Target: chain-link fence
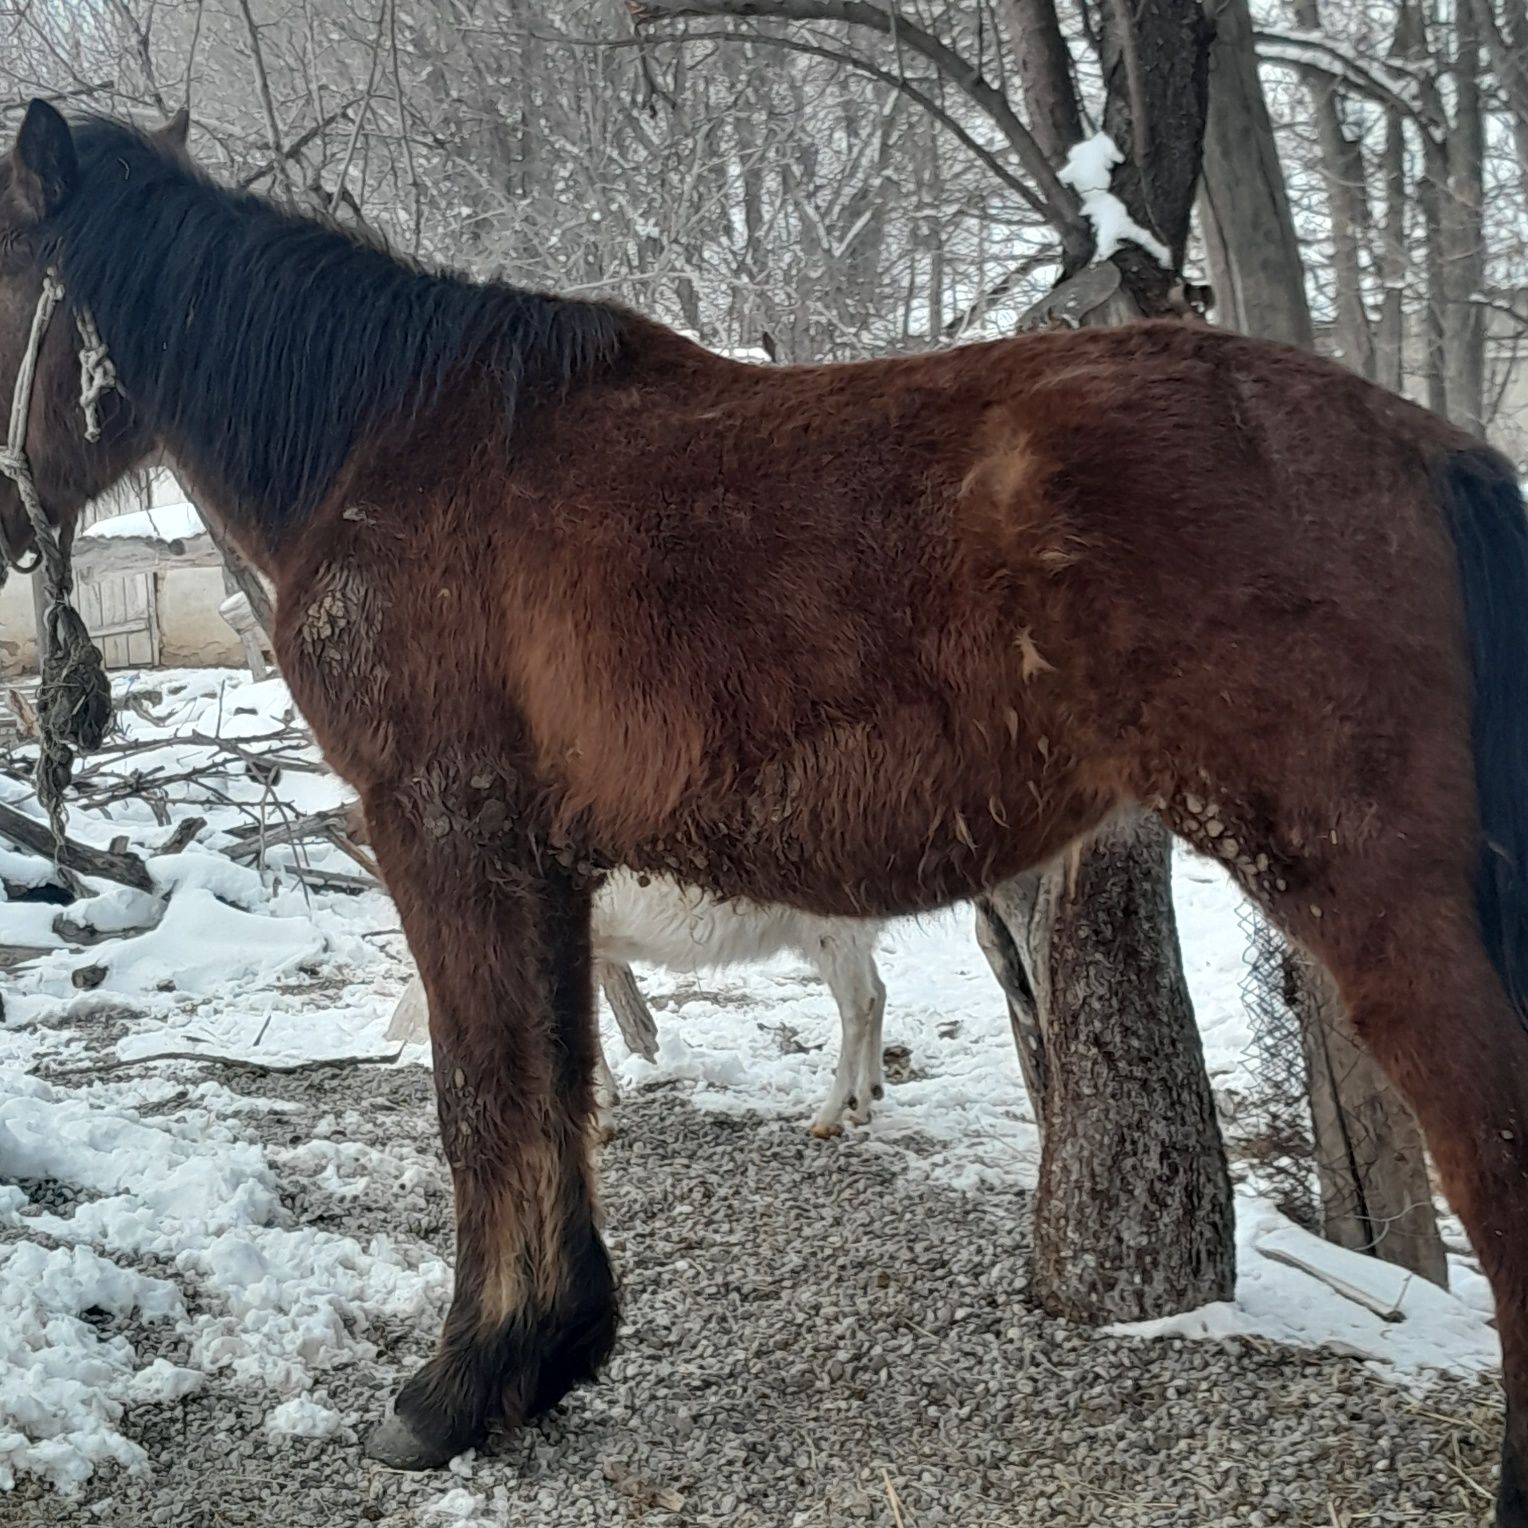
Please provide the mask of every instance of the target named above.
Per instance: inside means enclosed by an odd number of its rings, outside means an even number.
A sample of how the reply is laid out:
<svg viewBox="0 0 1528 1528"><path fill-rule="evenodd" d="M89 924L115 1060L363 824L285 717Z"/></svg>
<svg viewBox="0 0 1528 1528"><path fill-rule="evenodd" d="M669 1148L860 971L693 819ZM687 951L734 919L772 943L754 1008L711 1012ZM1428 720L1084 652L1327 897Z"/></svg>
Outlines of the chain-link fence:
<svg viewBox="0 0 1528 1528"><path fill-rule="evenodd" d="M1249 905L1241 912L1241 925L1248 942L1247 966L1240 988L1251 1022L1252 1085L1243 1103L1244 1118L1237 1145L1244 1157L1255 1164L1260 1187L1285 1215L1311 1230L1318 1230L1320 1221L1315 1176L1315 1157L1297 974L1285 936Z"/></svg>
<svg viewBox="0 0 1528 1528"><path fill-rule="evenodd" d="M1350 1249L1371 1253L1446 1286L1447 1260L1438 1231L1422 1139L1412 1116L1358 1038L1328 977L1257 912L1247 909L1241 919L1248 942L1248 964L1241 991L1251 1020L1252 1086L1244 1100L1235 1146L1253 1169L1259 1189L1292 1220Z"/></svg>

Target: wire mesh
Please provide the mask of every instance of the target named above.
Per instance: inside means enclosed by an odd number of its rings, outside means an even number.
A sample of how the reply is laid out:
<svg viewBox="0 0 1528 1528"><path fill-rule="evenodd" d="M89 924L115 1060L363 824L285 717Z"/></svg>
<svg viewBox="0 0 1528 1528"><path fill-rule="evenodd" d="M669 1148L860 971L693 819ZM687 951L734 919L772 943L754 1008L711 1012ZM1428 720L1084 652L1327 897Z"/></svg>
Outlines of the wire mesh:
<svg viewBox="0 0 1528 1528"><path fill-rule="evenodd" d="M1286 938L1250 906L1243 909L1240 922L1248 944L1247 963L1240 990L1251 1021L1251 1086L1242 1106L1243 1118L1238 1145L1243 1156L1255 1166L1259 1187L1286 1216L1311 1230L1320 1228L1306 1062L1303 1049L1298 976Z"/></svg>

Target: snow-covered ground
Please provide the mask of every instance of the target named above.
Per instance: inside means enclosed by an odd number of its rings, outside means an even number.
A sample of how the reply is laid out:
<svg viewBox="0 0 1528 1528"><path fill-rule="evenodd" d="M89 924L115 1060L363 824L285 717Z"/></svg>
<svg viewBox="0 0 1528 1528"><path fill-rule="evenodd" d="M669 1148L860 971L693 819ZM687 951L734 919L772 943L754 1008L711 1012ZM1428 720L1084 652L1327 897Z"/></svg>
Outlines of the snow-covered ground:
<svg viewBox="0 0 1528 1528"><path fill-rule="evenodd" d="M353 874L341 851L270 847L264 874L218 853L239 826L340 805L345 792L329 775L292 766L316 756L280 744L288 765L273 786L240 762L213 778L184 778L211 750L191 737L236 739L249 755L266 751L293 716L283 685L230 673L189 671L118 677L118 690L147 697L122 713L124 739L139 749L117 761L162 787L157 817L140 791L71 818L71 834L103 849L120 839L148 862L154 894L92 881L93 897L68 907L0 899L0 1490L28 1471L69 1489L105 1461L141 1464L141 1452L117 1427L126 1407L184 1396L224 1371L266 1394L271 1432L320 1437L339 1427L324 1380L382 1321L435 1321L450 1284L445 1261L294 1218L275 1192L275 1160L333 1186L359 1166L335 1120L282 1150L253 1143L237 1124L250 1108L278 1109L171 1066L112 1067L114 1061L196 1050L268 1063L387 1054L383 1031L411 971L388 899L307 884L291 867ZM821 1149L899 1153L911 1133L939 1144L915 1166L967 1191L1031 1182L1038 1152L1001 999L962 910L892 927L879 960L888 990L887 1042L907 1047L906 1078L890 1088L871 1125ZM1452 1294L1315 1240L1279 1216L1247 1186L1238 1193L1240 1272L1237 1300L1134 1333L1251 1334L1361 1355L1403 1381L1490 1368L1498 1358L1485 1283L1466 1259L1454 1258ZM695 1107L807 1120L827 1087L837 1045L837 1019L825 988L785 961L691 980L640 970L663 1036L656 1064L625 1056L607 1021L606 1049L626 1090L685 1083ZM1213 1082L1231 1094L1249 1087L1239 900L1216 866L1181 854L1174 873L1181 942ZM94 1312L174 1334L177 1362L143 1356L128 1335L102 1336ZM44 860L0 846L0 879L15 897L49 879ZM362 1170L405 1185L418 1163L373 1152ZM209 824L184 851L158 853L180 819L195 814ZM38 815L23 781L0 773L0 801ZM1354 1284L1402 1319L1384 1320L1331 1287ZM96 934L82 946L53 930L60 911ZM345 1111L345 1071L333 1073L336 1119ZM86 992L72 978L84 966L100 967ZM428 1064L424 1047L411 1047L399 1064ZM1321 1280L1289 1264L1290 1256L1329 1274Z"/></svg>

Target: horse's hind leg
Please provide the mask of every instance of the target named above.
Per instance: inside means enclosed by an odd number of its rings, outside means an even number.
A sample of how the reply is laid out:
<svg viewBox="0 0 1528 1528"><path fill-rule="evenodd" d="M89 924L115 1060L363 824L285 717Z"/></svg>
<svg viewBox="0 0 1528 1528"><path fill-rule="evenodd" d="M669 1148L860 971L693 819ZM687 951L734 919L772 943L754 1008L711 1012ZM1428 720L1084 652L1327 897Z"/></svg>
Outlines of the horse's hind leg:
<svg viewBox="0 0 1528 1528"><path fill-rule="evenodd" d="M1294 750L1280 760L1240 751L1238 742L1221 739L1220 757L1192 772L1200 787L1171 794L1166 809L1174 827L1204 852L1220 857L1281 927L1327 965L1358 1035L1415 1112L1447 1197L1466 1226L1494 1293L1509 1407L1499 1528L1528 1528L1528 1142L1528 1035L1483 945L1474 890L1480 831L1465 721L1454 701L1459 684L1443 689L1431 712L1411 711L1400 724L1394 779L1347 791ZM1320 715L1290 719L1291 739L1319 736ZM1214 782L1233 779L1242 787L1218 792Z"/></svg>
<svg viewBox="0 0 1528 1528"><path fill-rule="evenodd" d="M555 866L544 868L497 823L493 835L479 835L471 824L484 812L473 775L422 800L419 786L369 794L366 807L378 856L398 906L428 994L440 1128L454 1183L457 1237L455 1291L437 1352L401 1389L393 1414L367 1441L371 1457L398 1468L430 1468L477 1444L496 1423L511 1427L551 1406L572 1386L592 1376L613 1345L618 1311L613 1273L596 1226L591 1163L595 1034L588 940L589 894Z"/></svg>
<svg viewBox="0 0 1528 1528"><path fill-rule="evenodd" d="M1416 1113L1446 1196L1464 1223L1495 1296L1508 1405L1499 1528L1528 1528L1528 1249L1528 1036L1482 946L1469 881L1463 870L1430 876L1396 857L1364 857L1330 867L1324 895L1275 908L1331 969L1357 1032Z"/></svg>

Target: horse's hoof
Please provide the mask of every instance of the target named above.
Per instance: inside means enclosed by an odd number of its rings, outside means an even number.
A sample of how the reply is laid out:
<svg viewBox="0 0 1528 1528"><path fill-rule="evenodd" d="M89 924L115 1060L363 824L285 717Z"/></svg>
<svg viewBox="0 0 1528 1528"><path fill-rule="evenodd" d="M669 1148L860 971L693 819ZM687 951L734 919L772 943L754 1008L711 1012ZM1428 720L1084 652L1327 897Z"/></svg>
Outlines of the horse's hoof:
<svg viewBox="0 0 1528 1528"><path fill-rule="evenodd" d="M364 1453L374 1461L390 1469L405 1471L420 1471L443 1467L459 1450L420 1438L403 1418L395 1412L369 1434L364 1446Z"/></svg>
<svg viewBox="0 0 1528 1528"><path fill-rule="evenodd" d="M841 1136L843 1132L842 1124L835 1122L814 1121L809 1127L809 1134L818 1139L831 1139Z"/></svg>

